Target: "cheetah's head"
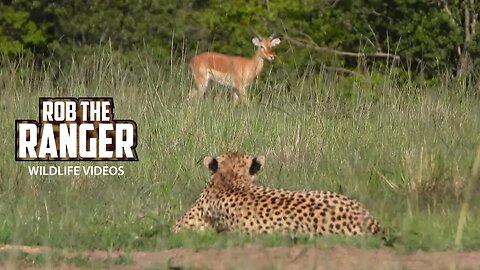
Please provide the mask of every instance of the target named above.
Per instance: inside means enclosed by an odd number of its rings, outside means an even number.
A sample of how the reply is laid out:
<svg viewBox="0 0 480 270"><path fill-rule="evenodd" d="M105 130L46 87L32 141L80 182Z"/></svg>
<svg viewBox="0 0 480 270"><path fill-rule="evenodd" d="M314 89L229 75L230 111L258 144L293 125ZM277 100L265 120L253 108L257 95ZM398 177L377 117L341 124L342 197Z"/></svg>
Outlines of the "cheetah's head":
<svg viewBox="0 0 480 270"><path fill-rule="evenodd" d="M213 180L218 182L216 184L231 186L232 185L253 184L256 178L256 174L265 163L265 156L258 156L254 157L238 152L227 152L215 158L209 156L205 157L203 163L211 172L213 176Z"/></svg>

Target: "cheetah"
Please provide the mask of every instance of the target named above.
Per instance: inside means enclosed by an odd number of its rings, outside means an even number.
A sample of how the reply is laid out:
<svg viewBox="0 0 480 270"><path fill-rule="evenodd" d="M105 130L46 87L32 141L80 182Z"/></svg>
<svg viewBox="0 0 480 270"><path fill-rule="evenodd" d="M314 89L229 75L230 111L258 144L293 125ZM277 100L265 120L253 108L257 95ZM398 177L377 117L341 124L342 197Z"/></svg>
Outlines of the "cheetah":
<svg viewBox="0 0 480 270"><path fill-rule="evenodd" d="M347 236L371 234L376 234L382 231L381 226L360 203L343 195L327 191L292 191L261 186L256 183L256 175L265 162L265 156L254 157L238 152L227 152L215 158L208 156L204 158L204 164L212 173L211 181L203 190L200 196L191 208L174 224L173 231L176 233L187 229L201 231L209 228L218 231L236 231L248 234L261 233L305 233L317 235L342 234Z"/></svg>

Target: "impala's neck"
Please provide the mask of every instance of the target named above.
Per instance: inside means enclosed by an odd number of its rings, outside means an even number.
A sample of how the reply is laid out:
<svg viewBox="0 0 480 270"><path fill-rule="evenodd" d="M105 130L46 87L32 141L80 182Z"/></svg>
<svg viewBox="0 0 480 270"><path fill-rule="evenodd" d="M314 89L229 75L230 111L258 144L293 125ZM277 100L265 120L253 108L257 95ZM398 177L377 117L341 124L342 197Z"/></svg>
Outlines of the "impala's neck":
<svg viewBox="0 0 480 270"><path fill-rule="evenodd" d="M255 76L259 76L258 75L261 71L263 67L264 61L264 60L262 57L262 53L260 48L258 48L255 54L252 59L254 67L255 67Z"/></svg>

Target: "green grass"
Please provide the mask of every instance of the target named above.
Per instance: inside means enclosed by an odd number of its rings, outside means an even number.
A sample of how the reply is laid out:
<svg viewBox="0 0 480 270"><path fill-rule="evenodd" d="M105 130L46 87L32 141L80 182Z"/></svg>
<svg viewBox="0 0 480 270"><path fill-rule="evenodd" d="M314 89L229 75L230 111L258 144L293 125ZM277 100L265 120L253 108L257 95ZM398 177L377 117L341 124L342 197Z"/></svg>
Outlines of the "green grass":
<svg viewBox="0 0 480 270"><path fill-rule="evenodd" d="M377 237L354 238L332 237L312 238L301 236L246 236L237 234L193 233L172 235L169 230L174 221L191 205L210 177L199 161L205 156L235 150L267 156L266 165L259 174L259 183L273 187L300 190L311 189L341 192L362 202L388 230L389 243L402 250L454 248L455 233L463 197L457 185L469 180L476 148L480 146L480 105L474 89L445 79L433 84L405 81L401 82L394 76L371 75L345 78L327 73L301 75L289 74L266 81L269 65L263 75L249 90L253 100L251 106L233 108L227 91L218 85L209 89L205 98L197 101L187 101L186 96L193 84L184 64L178 64L171 68L158 66L154 60L146 58L130 63L108 53L100 56L85 58L63 68L57 73L49 68L34 70L28 62L6 62L0 69L0 83L3 95L0 101L0 134L2 149L0 153L0 242L86 249L100 248L157 249L185 246L195 248L236 245L252 242L270 246L306 243L327 247L338 243L380 248L384 243ZM14 119L38 119L38 98L44 96L113 96L115 104L115 118L120 119L134 119L138 126L138 148L139 162L97 163L92 165L125 165L125 175L112 177L29 177L27 166L34 164L50 165L91 164L78 162L46 163L14 162ZM478 197L474 197L463 234L462 249L480 249L480 214Z"/></svg>

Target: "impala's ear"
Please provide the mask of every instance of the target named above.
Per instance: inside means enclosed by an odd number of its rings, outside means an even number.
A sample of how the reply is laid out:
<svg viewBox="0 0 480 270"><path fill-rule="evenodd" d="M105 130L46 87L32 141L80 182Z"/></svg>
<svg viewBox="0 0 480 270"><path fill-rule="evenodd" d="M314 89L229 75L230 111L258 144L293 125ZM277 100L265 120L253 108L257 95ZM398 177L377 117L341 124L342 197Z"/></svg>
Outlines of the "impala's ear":
<svg viewBox="0 0 480 270"><path fill-rule="evenodd" d="M271 41L271 46L273 47L279 45L281 41L279 38L276 38Z"/></svg>
<svg viewBox="0 0 480 270"><path fill-rule="evenodd" d="M255 46L260 47L261 45L260 40L256 37L255 36L252 40L252 42Z"/></svg>
<svg viewBox="0 0 480 270"><path fill-rule="evenodd" d="M212 173L212 174L216 172L218 169L218 162L215 158L208 156L204 158L203 163L205 167L209 169Z"/></svg>
<svg viewBox="0 0 480 270"><path fill-rule="evenodd" d="M257 173L264 164L265 162L265 157L263 156L256 156L252 161L249 171L250 174L253 175Z"/></svg>

